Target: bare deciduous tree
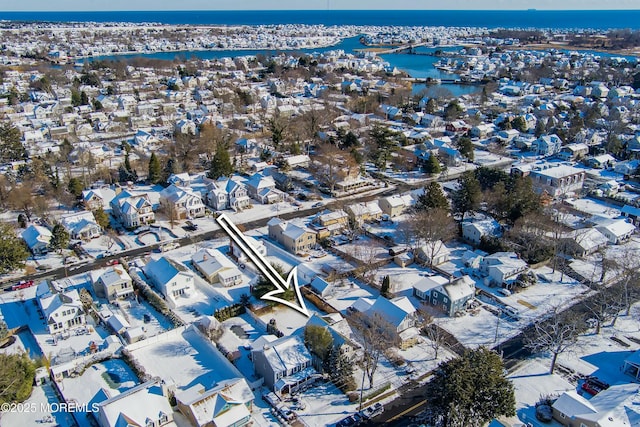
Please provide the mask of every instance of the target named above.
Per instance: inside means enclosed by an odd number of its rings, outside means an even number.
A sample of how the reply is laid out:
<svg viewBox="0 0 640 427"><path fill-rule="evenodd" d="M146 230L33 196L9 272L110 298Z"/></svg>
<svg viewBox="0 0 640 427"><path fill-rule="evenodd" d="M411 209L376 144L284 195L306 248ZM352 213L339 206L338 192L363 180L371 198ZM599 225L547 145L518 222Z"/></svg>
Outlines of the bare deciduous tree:
<svg viewBox="0 0 640 427"><path fill-rule="evenodd" d="M558 356L576 345L578 336L582 332L581 319L566 312L561 312L559 307L553 307L551 314L547 319L534 323L531 333L525 337L526 346L534 352L550 352L552 357L549 374L553 374L556 364Z"/></svg>

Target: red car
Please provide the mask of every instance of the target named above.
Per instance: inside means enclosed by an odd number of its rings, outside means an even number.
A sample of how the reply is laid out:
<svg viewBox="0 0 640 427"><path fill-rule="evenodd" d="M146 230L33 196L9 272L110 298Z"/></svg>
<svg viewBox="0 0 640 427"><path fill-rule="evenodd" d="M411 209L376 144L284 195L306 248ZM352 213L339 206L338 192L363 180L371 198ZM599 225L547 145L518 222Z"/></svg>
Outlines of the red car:
<svg viewBox="0 0 640 427"><path fill-rule="evenodd" d="M18 282L15 286L14 284L11 289L14 291L28 288L34 285L34 281L33 280L29 280L27 281L22 281Z"/></svg>
<svg viewBox="0 0 640 427"><path fill-rule="evenodd" d="M112 260L111 260L106 263L106 265L110 266L119 264L119 261L116 259Z"/></svg>
<svg viewBox="0 0 640 427"><path fill-rule="evenodd" d="M593 395L595 395L600 392L604 390L609 388L609 384L606 383L594 377L587 377L583 383L581 387L583 390Z"/></svg>

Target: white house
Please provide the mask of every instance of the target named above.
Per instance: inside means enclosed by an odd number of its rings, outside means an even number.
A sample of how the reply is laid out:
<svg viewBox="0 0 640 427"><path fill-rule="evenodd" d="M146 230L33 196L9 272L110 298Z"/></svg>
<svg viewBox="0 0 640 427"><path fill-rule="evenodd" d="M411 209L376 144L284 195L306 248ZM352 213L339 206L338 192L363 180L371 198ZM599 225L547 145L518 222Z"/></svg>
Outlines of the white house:
<svg viewBox="0 0 640 427"><path fill-rule="evenodd" d="M484 257L480 263L480 268L481 272L487 275L492 282L498 285L507 284L515 280L518 274L527 270L528 266L526 262L518 257L517 253L509 252L497 252L497 253Z"/></svg>
<svg viewBox="0 0 640 427"><path fill-rule="evenodd" d="M111 200L111 205L113 214L126 228L135 228L141 225L152 223L155 219L152 204L147 194L143 194L135 195L127 191L123 191Z"/></svg>
<svg viewBox="0 0 640 427"><path fill-rule="evenodd" d="M536 152L536 154L546 156L553 155L559 153L562 146L562 141L555 133L550 135L542 135L532 143L532 151Z"/></svg>
<svg viewBox="0 0 640 427"><path fill-rule="evenodd" d="M189 219L203 217L205 214L205 206L200 196L196 194L189 189L179 187L174 184L171 184L160 192L159 202L165 213L169 213L175 219Z"/></svg>
<svg viewBox="0 0 640 427"><path fill-rule="evenodd" d="M417 249L417 257L420 261L430 265L436 266L448 261L449 261L451 252L444 244L441 240L427 242L423 245Z"/></svg>
<svg viewBox="0 0 640 427"><path fill-rule="evenodd" d="M191 256L192 265L211 283L219 282L222 286L233 286L242 283L242 275L239 269L223 254L219 250L211 248L203 248Z"/></svg>
<svg viewBox="0 0 640 427"><path fill-rule="evenodd" d="M60 222L69 233L72 239L78 239L87 240L99 237L102 235L102 229L96 222L95 218L92 212L88 211L83 211L62 215L60 219Z"/></svg>
<svg viewBox="0 0 640 427"><path fill-rule="evenodd" d="M202 384L197 384L185 390L180 390L175 393L176 403L179 411L196 427L241 427L248 424L252 421L251 413L254 396L245 379L241 378L235 378L218 382L214 387L207 390Z"/></svg>
<svg viewBox="0 0 640 427"><path fill-rule="evenodd" d="M48 248L52 235L51 231L44 227L37 225L31 225L22 232L21 236L31 252L35 255L44 254L48 252Z"/></svg>
<svg viewBox="0 0 640 427"><path fill-rule="evenodd" d="M556 197L573 193L580 191L583 186L585 178L585 170L562 164L560 165L547 165L537 166L530 172L533 188L538 194L546 193L553 197Z"/></svg>
<svg viewBox="0 0 640 427"><path fill-rule="evenodd" d="M251 204L251 200L248 195L248 190L244 184L231 178L223 178L217 181L209 183L206 198L207 204L217 210L232 209L235 211L241 210L246 208Z"/></svg>
<svg viewBox="0 0 640 427"><path fill-rule="evenodd" d="M173 410L170 403L168 389L160 380L151 380L122 392L99 403L96 417L101 427L139 426L150 427L175 427L176 425L173 420Z"/></svg>
<svg viewBox="0 0 640 427"><path fill-rule="evenodd" d="M501 231L500 224L492 218L487 218L482 220L474 220L464 221L462 225L463 238L475 245L479 245L481 241L482 237L500 237Z"/></svg>
<svg viewBox="0 0 640 427"><path fill-rule="evenodd" d="M51 293L46 282L41 282L38 286L36 293L39 306L44 315L48 329L51 334L56 334L65 333L72 329L83 326L87 323L78 292L76 289L59 293Z"/></svg>
<svg viewBox="0 0 640 427"><path fill-rule="evenodd" d="M194 281L193 272L182 264L167 257L161 257L157 259L151 259L144 267L144 273L151 281L156 288L164 295L167 300L175 305L180 297L190 295L194 289Z"/></svg>
<svg viewBox="0 0 640 427"><path fill-rule="evenodd" d="M262 240L257 239L254 237L245 235L247 241L252 247L256 252L263 256L266 256L267 252L266 246ZM230 246L230 250L233 257L240 262L244 263L249 262L249 260L246 255L241 249L241 248L231 242Z"/></svg>
<svg viewBox="0 0 640 427"><path fill-rule="evenodd" d="M254 173L246 183L249 196L263 204L277 203L284 200L284 193L276 189L276 184L273 177L264 175L260 173Z"/></svg>
<svg viewBox="0 0 640 427"><path fill-rule="evenodd" d="M606 236L610 244L619 244L629 239L635 231L635 226L631 223L624 219L618 218L619 219L600 218L596 220L596 229Z"/></svg>

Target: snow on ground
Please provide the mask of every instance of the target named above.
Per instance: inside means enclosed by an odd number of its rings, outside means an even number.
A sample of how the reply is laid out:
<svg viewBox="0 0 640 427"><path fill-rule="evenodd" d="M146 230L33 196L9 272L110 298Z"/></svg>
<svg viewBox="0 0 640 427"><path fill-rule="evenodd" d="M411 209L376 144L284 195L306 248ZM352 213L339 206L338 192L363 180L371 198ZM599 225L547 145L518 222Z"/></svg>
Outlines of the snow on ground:
<svg viewBox="0 0 640 427"><path fill-rule="evenodd" d="M94 364L88 367L80 377L66 378L58 385L64 397L67 402L74 401L91 411L93 403L97 403L121 393L139 384L137 377L125 362L117 359L112 359L100 363ZM85 410L75 418L80 422L82 426L90 426L92 425L87 418L88 414Z"/></svg>
<svg viewBox="0 0 640 427"><path fill-rule="evenodd" d="M596 215L614 218L620 216L620 211L618 207L600 200L588 198L583 198L581 199L567 199L566 202L575 209L582 212L592 215Z"/></svg>
<svg viewBox="0 0 640 427"><path fill-rule="evenodd" d="M260 320L267 324L274 318L276 322L276 326L285 336L289 336L298 333L302 334L301 330L306 324L309 318L298 311L282 305L274 305L271 311L267 311L259 315ZM306 304L308 312L312 315L316 313L319 315L324 315L325 313L320 312L311 304L307 302Z"/></svg>
<svg viewBox="0 0 640 427"><path fill-rule="evenodd" d="M516 414L519 419L524 422L531 422L535 426L542 425L535 419L535 405L543 395L557 395L561 394L565 391L574 390L575 386L557 374L549 375L549 366L543 361L537 359L533 359L521 366L509 376L514 386L516 402ZM558 427L562 425L554 420L550 423L545 423L544 426Z"/></svg>
<svg viewBox="0 0 640 427"><path fill-rule="evenodd" d="M174 382L178 388L185 389L197 384L201 384L207 389L212 387L221 380L235 378L241 376L240 372L232 366L212 344L191 327L177 328L158 336L141 341L127 347L131 352L133 356L145 369L147 373L153 376L158 376L166 380Z"/></svg>
<svg viewBox="0 0 640 427"><path fill-rule="evenodd" d="M349 280L334 282L329 295L324 299L336 309L345 314L347 308L353 304L357 300L362 297L369 298L376 298L378 294L377 292L369 291L365 287L359 286L356 282Z"/></svg>
<svg viewBox="0 0 640 427"><path fill-rule="evenodd" d="M21 410L16 406L15 411L6 411L2 412L1 417L3 426L51 426L56 425L60 427L68 427L76 425L71 413L60 408L60 402L55 391L50 383L45 384L33 388L31 396L22 404Z"/></svg>
<svg viewBox="0 0 640 427"><path fill-rule="evenodd" d="M298 399L301 400L304 410L299 409L295 411L299 418L303 420L308 426L316 426L327 425L335 423L348 415L357 411L358 407L358 402L350 403L348 399L337 387L330 382L321 383L297 395Z"/></svg>
<svg viewBox="0 0 640 427"><path fill-rule="evenodd" d="M640 339L640 325L637 320L640 313L640 303L636 303L632 307L630 315L626 317L623 310L614 327L607 323L602 329L600 334L596 336L594 328L579 337L577 345L568 351L558 356L557 367L565 368L552 375L548 374L551 361L551 354L543 354L529 360L510 376L516 387L517 413L521 421L531 422L536 426L543 425L535 421L535 410L534 405L541 395L557 395L566 390L575 390L589 400L592 396L579 388L581 382L575 383L575 379L565 378L559 373L565 370L573 371L578 377L593 375L612 385L630 383L634 381L633 377L622 372L625 359L635 351L639 349L640 345L628 338ZM615 337L625 342L627 346L621 345L610 338ZM546 424L557 426L557 424Z"/></svg>
<svg viewBox="0 0 640 427"><path fill-rule="evenodd" d="M117 307L109 303L109 307L114 314L119 313L130 323L131 327L142 326L147 337L154 336L172 328L172 323L166 318L155 310L147 301L142 299L138 302L134 299L131 299L119 302ZM150 320L146 323L143 316L147 315Z"/></svg>
<svg viewBox="0 0 640 427"><path fill-rule="evenodd" d="M255 376L253 363L250 359L250 344L259 337L266 333L247 313L239 317L235 317L222 322L223 330L223 335L218 339L217 343L230 352L238 351L240 356L233 362L237 369L251 382L259 379Z"/></svg>

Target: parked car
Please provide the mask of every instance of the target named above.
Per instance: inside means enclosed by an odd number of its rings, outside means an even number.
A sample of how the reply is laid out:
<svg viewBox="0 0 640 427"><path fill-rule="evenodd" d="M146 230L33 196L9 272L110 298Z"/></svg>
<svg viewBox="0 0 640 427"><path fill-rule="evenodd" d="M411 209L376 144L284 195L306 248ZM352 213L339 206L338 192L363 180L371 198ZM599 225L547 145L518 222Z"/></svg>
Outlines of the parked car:
<svg viewBox="0 0 640 427"><path fill-rule="evenodd" d="M316 208L323 207L323 203L321 202L316 202L318 203L314 203L312 206L312 208Z"/></svg>
<svg viewBox="0 0 640 427"><path fill-rule="evenodd" d="M373 405L368 407L361 411L362 416L366 420L368 420L377 416L383 413L384 412L384 408L381 403L377 403Z"/></svg>
<svg viewBox="0 0 640 427"><path fill-rule="evenodd" d="M16 291L14 290L19 290L28 288L34 285L34 281L32 280L24 280L22 281L21 281L11 287L11 290Z"/></svg>
<svg viewBox="0 0 640 427"><path fill-rule="evenodd" d="M608 384L601 380L596 377L588 376L583 383L581 387L583 390L593 395L598 393L609 388L609 384Z"/></svg>

